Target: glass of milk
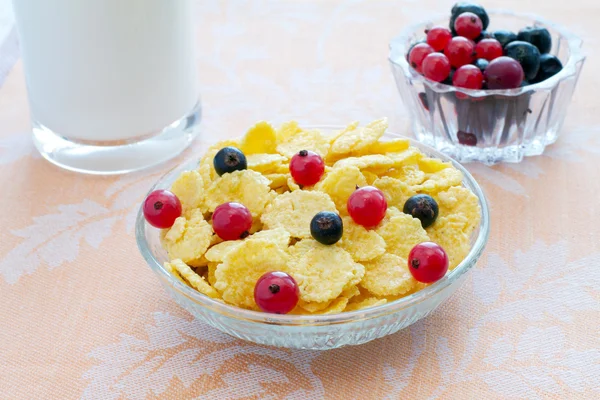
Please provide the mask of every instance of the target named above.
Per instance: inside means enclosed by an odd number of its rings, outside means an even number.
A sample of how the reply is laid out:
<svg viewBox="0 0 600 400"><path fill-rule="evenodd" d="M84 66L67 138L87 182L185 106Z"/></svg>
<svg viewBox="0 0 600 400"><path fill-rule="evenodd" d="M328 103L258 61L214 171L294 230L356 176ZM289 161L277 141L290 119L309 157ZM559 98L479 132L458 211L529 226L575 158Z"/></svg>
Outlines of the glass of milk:
<svg viewBox="0 0 600 400"><path fill-rule="evenodd" d="M129 172L160 163L178 154L189 145L198 132L200 108L194 48L192 0L13 0L26 79L35 145L46 159L66 169L95 174L115 174Z"/></svg>

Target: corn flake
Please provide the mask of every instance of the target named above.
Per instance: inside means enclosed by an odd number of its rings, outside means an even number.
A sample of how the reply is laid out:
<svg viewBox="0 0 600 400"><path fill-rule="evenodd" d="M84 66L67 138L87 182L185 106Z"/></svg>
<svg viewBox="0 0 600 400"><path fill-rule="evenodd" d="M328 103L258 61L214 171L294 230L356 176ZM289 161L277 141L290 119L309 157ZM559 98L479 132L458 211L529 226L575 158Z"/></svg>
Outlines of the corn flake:
<svg viewBox="0 0 600 400"><path fill-rule="evenodd" d="M172 227L166 232L163 242L171 259L181 259L183 262L193 266L199 266L206 265L203 256L210 244L213 233L212 227L205 221L200 210L196 209L191 212L190 218L180 217L176 219Z"/></svg>
<svg viewBox="0 0 600 400"><path fill-rule="evenodd" d="M221 204L233 201L238 202L246 206L255 218L261 215L265 207L272 199L275 195L270 191L269 180L257 172L249 170L243 170L225 174L213 182L208 189L206 196L206 201L209 211L213 212L215 208Z"/></svg>
<svg viewBox="0 0 600 400"><path fill-rule="evenodd" d="M165 268L174 274L178 274L182 278L192 287L201 293L209 297L217 299L221 298L220 294L201 276L194 271L180 259L176 259L172 261L165 263Z"/></svg>
<svg viewBox="0 0 600 400"><path fill-rule="evenodd" d="M450 187L447 191L441 192L437 194L437 200L439 207L440 216L444 217L453 216L464 216L463 220L464 224L462 229L466 234L470 236L475 227L480 223L480 210L479 201L476 195L468 189L464 187Z"/></svg>
<svg viewBox="0 0 600 400"><path fill-rule="evenodd" d="M337 246L325 246L311 239L301 241L301 250L292 251L292 257L289 267L290 274L296 281L300 290L300 298L306 302L324 302L337 298L344 290L349 289L360 281L364 274L364 268L361 264L355 263L349 253Z"/></svg>
<svg viewBox="0 0 600 400"><path fill-rule="evenodd" d="M340 212L346 212L346 206L349 196L355 191L357 186L364 186L368 184L364 176L356 166L345 166L345 167L335 168L330 172L326 174L324 178L315 186L315 189L327 193L331 198Z"/></svg>
<svg viewBox="0 0 600 400"><path fill-rule="evenodd" d="M404 166L413 164L417 163L419 159L423 157L423 153L418 149L414 147L409 147L406 151L386 153L386 156L392 159L394 163L394 168L399 168Z"/></svg>
<svg viewBox="0 0 600 400"><path fill-rule="evenodd" d="M203 212L207 210L204 204L204 199L205 191L204 182L201 175L198 171L193 170L182 172L172 185L171 192L175 194L181 202L183 215L189 216L189 213L196 208L200 208Z"/></svg>
<svg viewBox="0 0 600 400"><path fill-rule="evenodd" d="M470 235L463 231L466 222L464 216L455 214L445 217L438 217L433 225L427 228L427 232L431 240L444 248L448 256L449 262L449 269L453 269L466 257L470 250Z"/></svg>
<svg viewBox="0 0 600 400"><path fill-rule="evenodd" d="M437 172L429 174L426 174L427 178L422 184L418 185L412 186L413 190L420 193L426 193L433 194L453 186L457 186L461 185L463 177L462 173L458 170L454 168L446 168Z"/></svg>
<svg viewBox="0 0 600 400"><path fill-rule="evenodd" d="M278 171L281 164L286 163L286 158L278 154L274 154L259 153L255 154L251 154L246 156L248 169L254 170L263 174L271 173L275 173Z"/></svg>
<svg viewBox="0 0 600 400"><path fill-rule="evenodd" d="M375 297L369 297L357 302L352 302L348 304L344 310L347 312L352 311L356 311L377 306L382 305L387 303L387 299L383 298L383 299Z"/></svg>
<svg viewBox="0 0 600 400"><path fill-rule="evenodd" d="M379 296L400 295L408 292L416 285L416 281L413 277L408 268L407 261L393 254L385 254L380 257L372 261L364 263L365 273L360 285L374 295Z"/></svg>
<svg viewBox="0 0 600 400"><path fill-rule="evenodd" d="M210 262L222 262L228 253L246 241L259 239L266 240L275 244L285 251L289 244L291 234L282 228L277 228L275 229L262 230L255 233L242 240L225 241L210 248L205 255L206 259Z"/></svg>
<svg viewBox="0 0 600 400"><path fill-rule="evenodd" d="M215 273L217 269L220 265L220 263L214 262L208 262L207 269L207 279L210 285L214 286L214 285L216 281Z"/></svg>
<svg viewBox="0 0 600 400"><path fill-rule="evenodd" d="M397 139L378 141L369 146L367 150L369 154L382 154L396 152L400 152L405 150L409 148L410 142L408 139L398 138Z"/></svg>
<svg viewBox="0 0 600 400"><path fill-rule="evenodd" d="M246 156L261 153L275 153L276 147L276 133L273 127L267 121L262 121L257 123L247 131L241 142L241 149Z"/></svg>
<svg viewBox="0 0 600 400"><path fill-rule="evenodd" d="M378 141L388 127L388 123L386 118L385 118L371 122L363 127L358 127L352 130L346 131L334 140L331 146L330 152L333 157L337 157L352 153L352 152L357 153L365 150Z"/></svg>
<svg viewBox="0 0 600 400"><path fill-rule="evenodd" d="M410 164L390 169L386 174L386 176L400 180L406 184L410 186L418 185L424 182L425 178L425 173L419 169L418 165L414 164Z"/></svg>
<svg viewBox="0 0 600 400"><path fill-rule="evenodd" d="M402 210L407 199L416 194L407 184L397 179L388 177L382 177L373 182L373 185L379 189L384 193L388 206L392 206Z"/></svg>
<svg viewBox="0 0 600 400"><path fill-rule="evenodd" d="M339 245L346 250L356 262L369 261L381 255L385 252L386 246L384 239L373 230L368 230L362 226L357 224L349 217L343 217L343 235Z"/></svg>
<svg viewBox="0 0 600 400"><path fill-rule="evenodd" d="M376 231L386 241L386 251L407 260L410 251L415 245L429 240L427 233L422 227L420 220L416 219L409 215L403 213L399 213L382 222Z"/></svg>
<svg viewBox="0 0 600 400"><path fill-rule="evenodd" d="M277 145L277 152L290 159L297 153L302 150L310 150L320 155L324 158L328 153L330 145L327 139L321 133L321 132L315 129L316 130L303 130L286 139Z"/></svg>
<svg viewBox="0 0 600 400"><path fill-rule="evenodd" d="M299 299L298 303L298 307L307 312L311 314L327 309L331 304L332 300L327 301L323 302L306 302L301 299Z"/></svg>
<svg viewBox="0 0 600 400"><path fill-rule="evenodd" d="M270 181L270 185L269 185L271 189L276 189L287 186L287 182L289 175L284 173L274 173L270 174L265 174L264 176Z"/></svg>
<svg viewBox="0 0 600 400"><path fill-rule="evenodd" d="M336 211L335 205L327 194L322 192L312 191L296 190L296 191L285 193L275 198L271 204L266 208L261 220L267 229L283 228L295 238L311 238L310 222L316 213L323 211Z"/></svg>
<svg viewBox="0 0 600 400"><path fill-rule="evenodd" d="M376 179L377 180L379 177L379 176L371 172L367 171L361 171L366 180L366 181L368 185L372 185Z"/></svg>
<svg viewBox="0 0 600 400"><path fill-rule="evenodd" d="M283 143L289 141L293 137L303 131L299 126L298 122L294 121L290 121L282 124L276 131L276 136L277 144Z"/></svg>
<svg viewBox="0 0 600 400"><path fill-rule="evenodd" d="M336 162L333 167L336 168L342 168L346 166L354 166L358 168L362 171L368 171L379 175L384 173L390 169L394 165L394 161L390 158L384 155L378 154L371 154L358 157L347 157Z"/></svg>
<svg viewBox="0 0 600 400"><path fill-rule="evenodd" d="M444 169L452 167L452 164L449 162L444 162L439 159L427 157L424 157L418 160L418 165L421 170L426 173L433 173L438 172Z"/></svg>
<svg viewBox="0 0 600 400"><path fill-rule="evenodd" d="M222 298L228 303L245 308L257 310L258 308L254 300L254 288L257 281L264 273L272 271L280 271L287 272L289 255L276 244L265 239L247 240L227 254L223 263L216 269L215 274L216 281L214 287L222 294Z"/></svg>

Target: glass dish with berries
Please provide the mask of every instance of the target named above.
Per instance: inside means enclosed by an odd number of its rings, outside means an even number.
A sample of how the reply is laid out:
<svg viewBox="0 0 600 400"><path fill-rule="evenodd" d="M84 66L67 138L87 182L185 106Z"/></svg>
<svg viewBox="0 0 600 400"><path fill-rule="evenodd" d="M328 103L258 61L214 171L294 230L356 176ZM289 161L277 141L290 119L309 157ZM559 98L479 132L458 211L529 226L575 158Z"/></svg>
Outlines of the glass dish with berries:
<svg viewBox="0 0 600 400"><path fill-rule="evenodd" d="M542 154L546 146L555 142L564 121L585 57L581 50L582 41L566 30L537 16L501 11L486 11L482 6L471 3L457 3L448 15L409 27L391 41L389 58L397 86L404 103L411 115L413 131L419 140L463 162L477 161L489 164L500 162L520 162L523 157Z"/></svg>
<svg viewBox="0 0 600 400"><path fill-rule="evenodd" d="M479 186L464 168L446 156L418 142L387 132L387 119L381 119L362 126L355 122L344 128L302 128L293 120L276 128L266 122L256 123L242 138L229 139L211 146L201 157L178 168L159 180L141 205L136 224L136 236L141 253L169 294L186 310L209 324L233 336L263 344L293 348L326 349L363 343L395 332L428 315L454 292L480 257L490 232L487 203Z"/></svg>

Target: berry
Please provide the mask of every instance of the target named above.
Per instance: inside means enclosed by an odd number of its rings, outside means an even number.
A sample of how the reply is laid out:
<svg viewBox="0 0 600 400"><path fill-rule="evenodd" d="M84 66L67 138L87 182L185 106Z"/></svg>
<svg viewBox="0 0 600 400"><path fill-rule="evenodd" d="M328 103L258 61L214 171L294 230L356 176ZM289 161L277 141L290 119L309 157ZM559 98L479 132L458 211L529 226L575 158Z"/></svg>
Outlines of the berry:
<svg viewBox="0 0 600 400"><path fill-rule="evenodd" d="M436 82L441 82L445 80L448 76L450 72L451 68L450 62L444 54L440 53L430 53L424 60L422 64L422 72L425 77Z"/></svg>
<svg viewBox="0 0 600 400"><path fill-rule="evenodd" d="M485 71L484 76L487 83L487 87L492 90L497 89L511 89L519 87L524 78L524 74L523 69L517 61L509 57L503 56L491 61Z"/></svg>
<svg viewBox="0 0 600 400"><path fill-rule="evenodd" d="M363 186L365 187L357 188L349 197L347 204L348 213L356 223L365 227L373 227L379 224L384 217L387 209L387 202L382 191L372 186Z"/></svg>
<svg viewBox="0 0 600 400"><path fill-rule="evenodd" d="M493 38L493 34L483 30L479 36L475 39L473 40L477 43L484 39L488 39Z"/></svg>
<svg viewBox="0 0 600 400"><path fill-rule="evenodd" d="M465 12L470 12L476 15L480 18L484 30L488 28L489 22L489 17L487 13L483 7L477 4L470 3L464 2L459 2L453 6L451 11L450 28L454 30L454 23L456 18L460 15Z"/></svg>
<svg viewBox="0 0 600 400"><path fill-rule="evenodd" d="M248 208L242 204L235 202L227 202L229 203L224 203L215 208L212 217L213 228L216 234L223 240L236 240L245 238L249 235L249 231L252 225L252 216Z"/></svg>
<svg viewBox="0 0 600 400"><path fill-rule="evenodd" d="M426 40L421 40L419 41L414 43L410 46L406 55L406 59L409 63L409 57L410 53L415 46L422 43L426 43Z"/></svg>
<svg viewBox="0 0 600 400"><path fill-rule="evenodd" d="M468 64L462 66L455 71L453 78L453 85L459 87L478 90L482 88L483 79L483 75L479 68L473 65Z"/></svg>
<svg viewBox="0 0 600 400"><path fill-rule="evenodd" d="M294 155L290 161L289 170L295 182L300 185L307 186L316 184L321 178L324 172L325 164L321 156L314 152L305 150L302 150Z"/></svg>
<svg viewBox="0 0 600 400"><path fill-rule="evenodd" d="M264 312L280 314L286 314L295 308L299 299L299 289L297 283L291 276L284 272L276 271L272 272L268 272L261 276L256 283L254 290L254 299L259 308Z"/></svg>
<svg viewBox="0 0 600 400"><path fill-rule="evenodd" d="M435 221L439 213L438 203L431 196L424 194L418 194L409 198L405 203L403 208L403 212L412 216L420 220L423 228L426 228L432 225Z"/></svg>
<svg viewBox="0 0 600 400"><path fill-rule="evenodd" d="M427 94L424 92L420 92L418 95L419 98L423 107L425 110L429 111L429 105L427 97Z"/></svg>
<svg viewBox="0 0 600 400"><path fill-rule="evenodd" d="M485 59L490 61L503 55L503 48L499 41L495 39L483 39L476 45L475 50L477 58L481 59Z"/></svg>
<svg viewBox="0 0 600 400"><path fill-rule="evenodd" d="M489 64L489 61L485 59L477 59L474 65L479 68L482 72L485 71L485 70Z"/></svg>
<svg viewBox="0 0 600 400"><path fill-rule="evenodd" d="M477 15L470 12L466 12L461 14L455 19L454 26L455 30L458 35L465 37L469 39L475 39L479 37L483 29L483 25L481 19Z"/></svg>
<svg viewBox="0 0 600 400"><path fill-rule="evenodd" d="M427 37L427 43L436 51L443 51L448 43L452 38L452 34L450 30L444 27L436 26L426 31Z"/></svg>
<svg viewBox="0 0 600 400"><path fill-rule="evenodd" d="M336 243L341 239L343 232L343 221L337 213L328 211L323 211L316 214L312 219L310 225L311 234L314 239L322 244L329 245Z"/></svg>
<svg viewBox="0 0 600 400"><path fill-rule="evenodd" d="M475 134L467 132L462 131L458 131L457 134L458 143L467 146L476 146L477 144L477 138Z"/></svg>
<svg viewBox="0 0 600 400"><path fill-rule="evenodd" d="M409 63L417 72L421 73L421 67L424 59L428 55L434 52L434 50L429 44L425 43L419 43L412 47L409 54Z"/></svg>
<svg viewBox="0 0 600 400"><path fill-rule="evenodd" d="M527 42L532 44L538 48L539 52L543 54L547 53L551 50L552 44L552 40L551 36L549 32L546 28L538 27L527 27L518 32L517 40Z"/></svg>
<svg viewBox="0 0 600 400"><path fill-rule="evenodd" d="M154 227L161 229L170 228L176 219L181 216L182 208L180 201L176 195L167 190L155 190L147 196L143 204L143 213L147 222Z"/></svg>
<svg viewBox="0 0 600 400"><path fill-rule="evenodd" d="M443 277L447 273L449 263L447 254L442 247L435 243L431 242L423 242L413 247L409 254L408 261L408 266L411 273L416 280L423 283L432 283L437 281Z"/></svg>
<svg viewBox="0 0 600 400"><path fill-rule="evenodd" d="M525 75L525 79L530 80L534 79L538 72L540 64L540 52L535 46L530 43L521 41L515 41L508 44L504 49L505 55L518 61L522 67Z"/></svg>
<svg viewBox="0 0 600 400"><path fill-rule="evenodd" d="M555 56L550 54L542 54L540 57L540 67L537 74L535 78L532 82L536 83L541 82L551 77L561 71L563 66L559 59Z"/></svg>
<svg viewBox="0 0 600 400"><path fill-rule="evenodd" d="M448 58L453 68L458 68L462 66L462 65L469 64L474 61L474 51L475 47L473 42L466 38L462 37L454 37L448 44L444 52Z"/></svg>
<svg viewBox="0 0 600 400"><path fill-rule="evenodd" d="M213 160L213 164L216 171L218 175L222 175L226 173L230 173L237 170L245 170L247 167L247 161L245 156L242 151L237 148L233 147L225 147L217 152Z"/></svg>
<svg viewBox="0 0 600 400"><path fill-rule="evenodd" d="M500 43L502 47L504 47L509 43L517 40L517 35L513 32L505 30L498 30L493 32L493 37Z"/></svg>

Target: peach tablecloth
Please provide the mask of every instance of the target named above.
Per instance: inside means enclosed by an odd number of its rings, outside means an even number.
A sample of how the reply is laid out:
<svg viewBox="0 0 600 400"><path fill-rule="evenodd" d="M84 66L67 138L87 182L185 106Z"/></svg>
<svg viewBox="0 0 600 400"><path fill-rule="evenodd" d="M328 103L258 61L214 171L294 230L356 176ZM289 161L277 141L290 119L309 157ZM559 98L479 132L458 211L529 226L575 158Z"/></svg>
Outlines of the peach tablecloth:
<svg viewBox="0 0 600 400"><path fill-rule="evenodd" d="M387 41L404 26L430 13L448 11L451 0L359 1L272 1L200 1L197 9L199 59L203 106L203 137L178 160L143 173L114 178L97 178L60 171L39 157L33 149L28 131L28 111L22 67L18 61L3 81L0 96L0 399L285 398L380 398L591 399L600 397L600 114L599 3L595 0L524 2L519 0L485 1L486 5L537 13L570 27L584 38L589 57L559 142L547 149L546 154L514 165L468 167L483 185L492 207L492 232L486 253L457 294L430 317L396 334L359 346L324 352L280 350L235 340L197 321L168 298L136 249L132 227L139 202L153 181L183 158L198 157L204 147L219 138L239 135L258 118L277 122L294 118L305 124L338 124L388 115L392 131L407 133L408 123L387 64Z"/></svg>

